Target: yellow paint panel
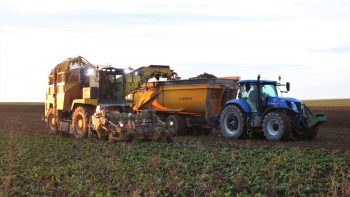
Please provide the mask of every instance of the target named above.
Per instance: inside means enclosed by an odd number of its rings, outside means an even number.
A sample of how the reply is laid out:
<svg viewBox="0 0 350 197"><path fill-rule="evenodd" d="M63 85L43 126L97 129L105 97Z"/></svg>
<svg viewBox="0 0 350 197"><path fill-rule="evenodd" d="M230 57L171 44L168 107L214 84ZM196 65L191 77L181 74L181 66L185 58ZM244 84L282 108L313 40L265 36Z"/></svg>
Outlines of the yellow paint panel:
<svg viewBox="0 0 350 197"><path fill-rule="evenodd" d="M136 111L139 110L152 108L158 110L164 110L173 111L179 113L187 114L208 115L215 115L219 113L221 109L222 101L222 97L226 87L225 85L216 84L212 85L206 84L173 85L171 86L154 86L148 83L147 90L138 90L133 93L133 98L134 104L132 109Z"/></svg>
<svg viewBox="0 0 350 197"><path fill-rule="evenodd" d="M84 104L97 106L98 102L98 100L96 99L74 99L72 103L71 109L73 109L76 104Z"/></svg>

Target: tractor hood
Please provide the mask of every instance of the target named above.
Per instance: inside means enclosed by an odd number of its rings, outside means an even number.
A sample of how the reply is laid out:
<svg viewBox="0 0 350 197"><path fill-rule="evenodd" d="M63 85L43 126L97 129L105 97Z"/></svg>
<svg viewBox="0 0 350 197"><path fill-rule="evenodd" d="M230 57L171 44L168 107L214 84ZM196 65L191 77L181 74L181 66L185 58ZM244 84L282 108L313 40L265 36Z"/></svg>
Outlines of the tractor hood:
<svg viewBox="0 0 350 197"><path fill-rule="evenodd" d="M300 100L294 98L282 97L267 97L267 107L280 108L286 108L291 110L297 113L300 113L301 109L301 104L302 104Z"/></svg>

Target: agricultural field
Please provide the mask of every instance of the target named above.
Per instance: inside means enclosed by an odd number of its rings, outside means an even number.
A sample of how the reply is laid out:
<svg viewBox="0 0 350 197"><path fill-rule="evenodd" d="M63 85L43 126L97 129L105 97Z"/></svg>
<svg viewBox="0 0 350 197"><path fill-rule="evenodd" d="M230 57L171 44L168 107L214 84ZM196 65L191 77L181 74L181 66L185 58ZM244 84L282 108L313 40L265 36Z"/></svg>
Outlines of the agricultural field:
<svg viewBox="0 0 350 197"><path fill-rule="evenodd" d="M243 196L248 194L281 195L321 194L332 195L350 195L350 152L323 149L313 150L297 148L287 148L279 145L273 146L261 146L239 145L222 141L210 141L191 139L180 139L173 142L136 141L132 143L111 143L94 140L77 140L65 137L2 131L0 135L0 175L2 182L2 194L15 195L26 195L30 194L63 196L84 194L89 195L103 194L108 195L118 194L123 195L152 195L156 194L165 195L201 195L206 194L230 196L236 194Z"/></svg>
<svg viewBox="0 0 350 197"><path fill-rule="evenodd" d="M0 196L18 196L37 195L41 196L94 195L112 195L116 194L133 195L188 195L249 196L253 194L257 196L295 196L315 194L319 195L350 196L350 124L348 120L350 113L349 106L324 105L311 107L312 111L326 113L328 117L328 122L322 126L316 139L311 141L297 141L293 140L275 143L268 142L263 139L226 140L217 131L207 136L188 136L176 137L172 143L161 141L136 141L129 143L112 143L91 139L77 140L69 136L53 136L46 134L46 126L42 120L44 108L42 104L30 104L22 103L18 105L12 103L0 106Z"/></svg>
<svg viewBox="0 0 350 197"><path fill-rule="evenodd" d="M334 107L341 106L343 107L348 106L349 108L350 104L350 99L320 99L316 100L303 100L304 103L309 106L314 107Z"/></svg>

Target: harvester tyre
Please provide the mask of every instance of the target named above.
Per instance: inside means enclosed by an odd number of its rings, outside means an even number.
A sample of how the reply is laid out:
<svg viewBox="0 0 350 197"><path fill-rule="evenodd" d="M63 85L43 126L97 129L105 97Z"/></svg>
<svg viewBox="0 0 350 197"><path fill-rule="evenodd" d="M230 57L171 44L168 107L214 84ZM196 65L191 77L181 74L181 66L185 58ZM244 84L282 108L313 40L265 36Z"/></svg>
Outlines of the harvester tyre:
<svg viewBox="0 0 350 197"><path fill-rule="evenodd" d="M311 129L307 128L303 129L299 129L293 132L293 137L300 140L312 140L317 136L318 132L318 128Z"/></svg>
<svg viewBox="0 0 350 197"><path fill-rule="evenodd" d="M73 133L76 139L81 139L87 136L88 132L89 122L90 116L88 111L86 108L79 106L81 107L77 107L74 111L72 121L73 129Z"/></svg>
<svg viewBox="0 0 350 197"><path fill-rule="evenodd" d="M285 140L289 139L292 129L292 123L290 117L287 113L281 112L270 112L264 117L262 126L263 128L264 135L268 141L276 141Z"/></svg>
<svg viewBox="0 0 350 197"><path fill-rule="evenodd" d="M176 115L171 115L167 117L166 122L166 127L169 133L173 136L177 136L184 135L186 132L187 128L186 123L183 117L175 114Z"/></svg>
<svg viewBox="0 0 350 197"><path fill-rule="evenodd" d="M57 118L55 116L55 112L53 108L52 108L48 110L47 114L47 118L48 132L50 134L56 134L58 130L57 123Z"/></svg>
<svg viewBox="0 0 350 197"><path fill-rule="evenodd" d="M245 131L245 117L242 112L238 107L233 105L228 105L230 106L225 107L221 114L220 119L220 126L222 134L227 138L237 139L244 135Z"/></svg>

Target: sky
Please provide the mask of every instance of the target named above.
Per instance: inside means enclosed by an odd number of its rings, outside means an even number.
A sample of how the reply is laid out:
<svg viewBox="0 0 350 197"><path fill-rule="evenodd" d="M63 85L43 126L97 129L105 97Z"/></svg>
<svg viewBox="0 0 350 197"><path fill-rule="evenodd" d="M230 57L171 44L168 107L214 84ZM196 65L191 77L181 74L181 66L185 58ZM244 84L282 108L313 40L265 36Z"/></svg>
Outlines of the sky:
<svg viewBox="0 0 350 197"><path fill-rule="evenodd" d="M109 64L121 68L146 66L151 64L169 65L184 79L206 72L219 76L239 76L243 79L255 79L259 73L263 79L277 80L280 74L283 82L291 82L291 91L283 96L305 99L350 98L350 0L264 0L178 0L174 1L158 0L133 0L129 1L107 0L62 0L58 1L36 0L0 0L0 101L13 101L44 102L47 85L47 75L59 63L70 57L81 55L94 64Z"/></svg>

